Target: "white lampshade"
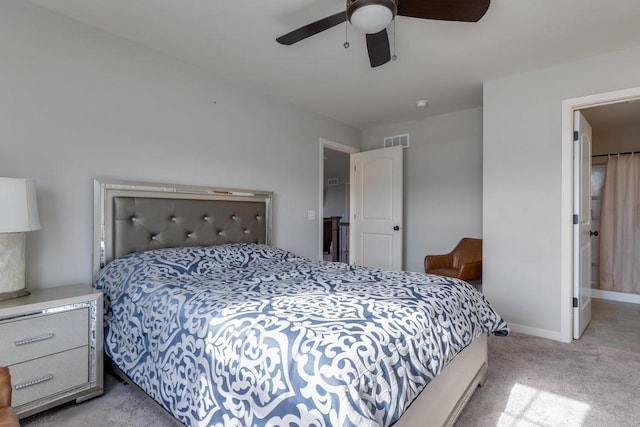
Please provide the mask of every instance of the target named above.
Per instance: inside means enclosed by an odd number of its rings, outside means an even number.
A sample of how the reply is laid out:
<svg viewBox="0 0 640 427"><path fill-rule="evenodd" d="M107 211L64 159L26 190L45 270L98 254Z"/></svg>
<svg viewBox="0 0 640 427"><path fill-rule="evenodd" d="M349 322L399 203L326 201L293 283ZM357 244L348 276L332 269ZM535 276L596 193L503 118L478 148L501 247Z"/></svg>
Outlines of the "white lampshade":
<svg viewBox="0 0 640 427"><path fill-rule="evenodd" d="M29 291L25 289L25 232L40 229L40 224L36 200L35 181L27 179L0 178L0 301L28 295Z"/></svg>
<svg viewBox="0 0 640 427"><path fill-rule="evenodd" d="M359 30L367 34L374 34L379 32L386 28L391 22L393 18L393 13L388 7L378 4L370 4L357 8L350 17L350 21L353 26Z"/></svg>
<svg viewBox="0 0 640 427"><path fill-rule="evenodd" d="M40 223L38 213L36 197L35 182L29 179L5 178L0 178L0 233L11 233L31 231L40 229Z"/></svg>

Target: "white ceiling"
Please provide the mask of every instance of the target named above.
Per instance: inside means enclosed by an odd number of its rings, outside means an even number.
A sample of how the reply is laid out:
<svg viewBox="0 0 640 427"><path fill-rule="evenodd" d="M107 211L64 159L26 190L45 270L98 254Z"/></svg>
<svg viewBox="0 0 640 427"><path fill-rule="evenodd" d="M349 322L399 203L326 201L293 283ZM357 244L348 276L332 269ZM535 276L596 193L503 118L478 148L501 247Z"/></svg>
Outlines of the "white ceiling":
<svg viewBox="0 0 640 427"><path fill-rule="evenodd" d="M344 49L345 31L344 24L291 46L282 46L275 42L275 38L296 28L344 9L343 0L31 0L31 2L167 54L201 66L236 84L257 90L359 128L481 106L483 81L640 44L640 0L493 0L485 17L478 23L457 23L398 17L396 24L396 50L399 59L375 69L370 69L363 35L349 28L350 49ZM416 109L415 100L429 99L429 107L421 110Z"/></svg>

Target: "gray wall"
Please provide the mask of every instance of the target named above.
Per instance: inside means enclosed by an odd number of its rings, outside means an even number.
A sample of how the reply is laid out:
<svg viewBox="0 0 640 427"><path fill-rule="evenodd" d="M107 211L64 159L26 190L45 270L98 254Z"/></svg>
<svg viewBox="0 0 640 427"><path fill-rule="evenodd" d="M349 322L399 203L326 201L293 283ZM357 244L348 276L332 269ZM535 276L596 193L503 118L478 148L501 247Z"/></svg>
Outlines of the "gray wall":
<svg viewBox="0 0 640 427"><path fill-rule="evenodd" d="M410 271L424 271L423 260L425 255L449 252L462 237L482 237L482 108L476 108L430 117L420 121L400 123L366 129L363 133L363 151L383 148L383 137L410 133L410 147L405 149L404 160L404 231L404 267Z"/></svg>
<svg viewBox="0 0 640 427"><path fill-rule="evenodd" d="M561 307L562 286L561 255L567 256L567 249L561 245L561 227L570 227L571 215L564 215L562 208L562 101L568 99L640 86L640 47L615 52L532 72L491 81L484 83L483 217L484 265L483 289L488 298L515 330L556 339L566 339L562 334L562 315L569 319L570 305Z"/></svg>
<svg viewBox="0 0 640 427"><path fill-rule="evenodd" d="M337 122L228 84L203 70L18 0L3 0L0 4L0 54L0 176L32 178L36 179L42 230L27 235L27 287L36 288L91 281L92 231L92 179L101 177L267 190L274 191L274 244L306 256L317 258L319 219L307 221L307 210L318 210L319 137L359 148L362 132Z"/></svg>
<svg viewBox="0 0 640 427"><path fill-rule="evenodd" d="M348 199L347 194L350 177L350 154L324 148L325 158L324 162L323 217L337 216L340 216L342 222L348 222L347 214L348 206ZM338 179L338 185L328 185L328 179Z"/></svg>
<svg viewBox="0 0 640 427"><path fill-rule="evenodd" d="M340 216L342 221L348 222L347 213L347 185L349 182L349 176L346 172L342 174L332 174L331 178L339 178L339 185L327 185L326 183L327 179L325 178L324 196L323 215L325 217L336 216Z"/></svg>
<svg viewBox="0 0 640 427"><path fill-rule="evenodd" d="M636 152L640 151L640 115L635 122L626 124L621 126L603 127L593 127L593 140L592 151L593 155L626 152Z"/></svg>

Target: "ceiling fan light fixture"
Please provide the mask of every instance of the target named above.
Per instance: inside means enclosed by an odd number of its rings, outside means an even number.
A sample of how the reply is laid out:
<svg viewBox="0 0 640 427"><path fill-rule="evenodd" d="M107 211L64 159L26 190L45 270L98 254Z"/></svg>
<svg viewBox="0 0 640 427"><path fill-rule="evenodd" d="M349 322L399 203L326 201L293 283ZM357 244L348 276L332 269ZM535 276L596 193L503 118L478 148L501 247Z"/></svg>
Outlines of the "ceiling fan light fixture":
<svg viewBox="0 0 640 427"><path fill-rule="evenodd" d="M397 6L394 0L354 0L347 3L347 13L349 21L355 28L367 34L375 34L385 29L392 21L397 11Z"/></svg>

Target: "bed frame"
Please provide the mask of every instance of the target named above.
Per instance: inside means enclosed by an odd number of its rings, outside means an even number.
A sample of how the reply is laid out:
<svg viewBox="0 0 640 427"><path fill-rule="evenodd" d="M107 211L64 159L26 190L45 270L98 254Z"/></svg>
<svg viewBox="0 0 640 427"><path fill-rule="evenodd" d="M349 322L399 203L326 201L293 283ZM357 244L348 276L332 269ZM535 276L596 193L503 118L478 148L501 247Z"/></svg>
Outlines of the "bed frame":
<svg viewBox="0 0 640 427"><path fill-rule="evenodd" d="M206 187L96 179L94 183L94 245L93 266L94 278L103 266L120 255L132 252L172 247L209 245L244 242L271 243L272 192L223 189ZM452 426L476 389L485 383L487 366L487 334L482 334L452 360L444 369L419 395L395 425L399 427L438 426ZM133 384L119 369L114 369L124 380Z"/></svg>

